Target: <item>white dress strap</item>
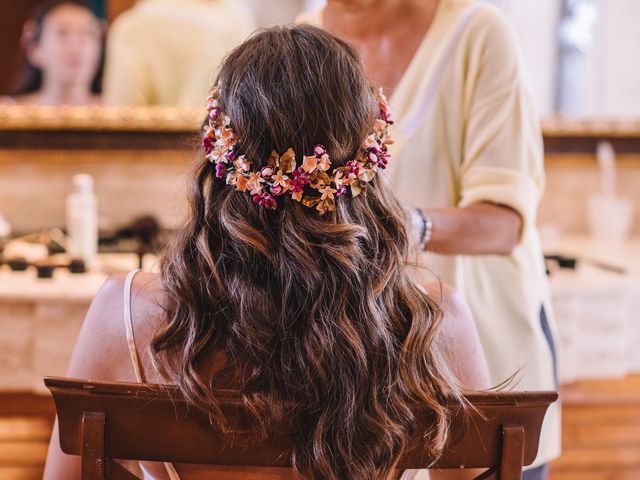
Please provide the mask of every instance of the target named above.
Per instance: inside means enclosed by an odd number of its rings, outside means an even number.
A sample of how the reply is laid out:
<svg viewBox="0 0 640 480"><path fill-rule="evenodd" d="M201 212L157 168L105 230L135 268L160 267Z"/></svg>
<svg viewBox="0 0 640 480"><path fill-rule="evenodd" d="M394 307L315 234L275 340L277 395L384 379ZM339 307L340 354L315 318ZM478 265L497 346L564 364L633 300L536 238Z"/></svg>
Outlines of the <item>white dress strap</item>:
<svg viewBox="0 0 640 480"><path fill-rule="evenodd" d="M131 309L131 293L133 280L135 276L140 270L136 269L129 272L126 278L124 288L124 316L125 330L129 352L135 375L138 382L144 383L144 379L136 346L132 322ZM164 465L170 480L181 480L173 464L165 462ZM147 476L145 471L145 477Z"/></svg>
<svg viewBox="0 0 640 480"><path fill-rule="evenodd" d="M140 270L132 270L127 275L124 287L124 316L125 330L129 352L136 379L140 383L144 383L144 377L140 366L140 362L135 342L131 313L131 292L133 280L136 274Z"/></svg>

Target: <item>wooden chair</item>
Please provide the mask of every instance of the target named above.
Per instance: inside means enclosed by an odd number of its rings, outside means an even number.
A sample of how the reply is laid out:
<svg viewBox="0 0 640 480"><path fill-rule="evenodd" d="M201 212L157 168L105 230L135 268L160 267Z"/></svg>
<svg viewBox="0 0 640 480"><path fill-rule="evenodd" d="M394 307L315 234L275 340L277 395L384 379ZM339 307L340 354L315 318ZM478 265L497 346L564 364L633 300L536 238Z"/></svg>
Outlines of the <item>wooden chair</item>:
<svg viewBox="0 0 640 480"><path fill-rule="evenodd" d="M129 480L137 478L111 459L121 459L254 467L290 467L291 442L285 433L275 435L262 444L249 446L235 437L233 443L212 428L204 415L188 410L175 387L129 383L113 383L51 377L44 380L52 393L57 409L61 448L66 454L81 455L82 480ZM437 460L435 468L488 468L478 479L521 480L523 465L530 465L536 456L541 426L548 406L557 399L557 392L500 392L468 395L468 399L475 408L467 416L454 412L450 446L442 457ZM401 458L399 469L425 468L433 462L421 446L421 434L430 421L428 412L418 413L419 423L412 446ZM243 408L233 391L219 392L224 412L242 424Z"/></svg>

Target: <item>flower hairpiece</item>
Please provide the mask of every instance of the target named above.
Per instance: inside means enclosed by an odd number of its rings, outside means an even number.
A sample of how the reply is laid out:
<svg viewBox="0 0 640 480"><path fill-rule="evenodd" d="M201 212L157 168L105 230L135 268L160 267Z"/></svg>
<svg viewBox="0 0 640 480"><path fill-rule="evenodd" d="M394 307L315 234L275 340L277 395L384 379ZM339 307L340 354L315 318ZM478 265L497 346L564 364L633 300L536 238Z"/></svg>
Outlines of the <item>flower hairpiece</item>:
<svg viewBox="0 0 640 480"><path fill-rule="evenodd" d="M387 106L387 100L380 89L377 97L379 104L379 114L372 127L372 131L365 139L356 157L342 166L332 169L329 155L324 145L316 145L310 155L298 159L292 147L280 154L274 150L261 168L264 162L256 162L237 151L237 140L228 116L219 108L220 90L215 86L207 100L208 122L203 128L202 141L205 157L215 165L215 175L240 192L248 192L252 197L253 202L269 209L277 208L277 198L286 195L308 207L314 207L322 215L335 209L335 200L349 191L353 197L358 196L379 170L386 168L389 160L388 146L392 143L388 130L393 121Z"/></svg>

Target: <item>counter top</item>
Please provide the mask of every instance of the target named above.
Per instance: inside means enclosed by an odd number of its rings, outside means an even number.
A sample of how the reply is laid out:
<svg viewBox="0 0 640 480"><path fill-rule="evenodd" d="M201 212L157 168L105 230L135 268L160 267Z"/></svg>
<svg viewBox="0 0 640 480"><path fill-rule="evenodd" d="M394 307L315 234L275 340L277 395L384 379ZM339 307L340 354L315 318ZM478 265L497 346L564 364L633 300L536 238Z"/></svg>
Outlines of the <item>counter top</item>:
<svg viewBox="0 0 640 480"><path fill-rule="evenodd" d="M137 268L137 256L133 254L103 254L99 255L93 270L83 274L71 274L65 269L60 268L55 270L53 278L49 279L38 279L34 267L30 267L27 271L19 272L12 271L6 266L0 267L0 301L16 301L21 302L30 301L34 302L55 300L81 302L90 302L111 272L120 271L127 271ZM144 270L157 271L157 258L147 255L144 262Z"/></svg>

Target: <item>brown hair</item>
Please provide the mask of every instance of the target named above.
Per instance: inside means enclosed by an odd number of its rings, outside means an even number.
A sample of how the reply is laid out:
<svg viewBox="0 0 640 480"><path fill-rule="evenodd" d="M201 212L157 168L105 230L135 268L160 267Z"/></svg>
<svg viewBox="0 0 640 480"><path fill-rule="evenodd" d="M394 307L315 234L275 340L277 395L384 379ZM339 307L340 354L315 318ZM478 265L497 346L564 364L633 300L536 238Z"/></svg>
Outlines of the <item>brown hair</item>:
<svg viewBox="0 0 640 480"><path fill-rule="evenodd" d="M390 477L413 432L415 408L432 408L435 420L424 447L440 453L447 439L448 417L443 398L456 393L434 338L442 315L437 305L410 280L407 272L408 240L403 210L380 174L368 185L364 196L337 198L335 212L323 216L285 196L274 211L255 205L247 193L238 192L216 179L213 166L200 154L190 193L191 214L175 238L161 265L168 323L152 342L152 355L161 372L177 384L188 401L208 412L221 429L234 431L218 409L215 388L220 376L206 373L213 351L223 351L236 376L243 401L255 415L262 436L287 425L296 435L293 466L305 479L365 479ZM239 137L238 150L255 163L267 158L272 149L309 153L318 142L326 146L334 166L353 158L376 117L377 102L355 51L342 41L315 27L298 26L266 30L253 36L230 54L219 71L220 101Z"/></svg>

